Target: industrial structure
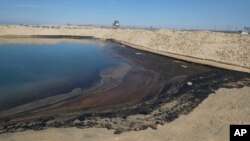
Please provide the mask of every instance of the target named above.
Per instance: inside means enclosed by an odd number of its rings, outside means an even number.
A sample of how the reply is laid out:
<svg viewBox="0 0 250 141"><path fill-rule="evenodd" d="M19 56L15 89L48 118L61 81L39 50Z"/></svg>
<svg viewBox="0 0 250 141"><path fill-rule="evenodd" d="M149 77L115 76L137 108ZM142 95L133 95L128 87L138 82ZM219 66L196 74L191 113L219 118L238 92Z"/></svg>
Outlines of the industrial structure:
<svg viewBox="0 0 250 141"><path fill-rule="evenodd" d="M250 27L244 27L243 32L242 30L242 34L247 35L249 35L250 33Z"/></svg>
<svg viewBox="0 0 250 141"><path fill-rule="evenodd" d="M113 27L118 28L120 27L120 24L118 20L115 20L113 24Z"/></svg>

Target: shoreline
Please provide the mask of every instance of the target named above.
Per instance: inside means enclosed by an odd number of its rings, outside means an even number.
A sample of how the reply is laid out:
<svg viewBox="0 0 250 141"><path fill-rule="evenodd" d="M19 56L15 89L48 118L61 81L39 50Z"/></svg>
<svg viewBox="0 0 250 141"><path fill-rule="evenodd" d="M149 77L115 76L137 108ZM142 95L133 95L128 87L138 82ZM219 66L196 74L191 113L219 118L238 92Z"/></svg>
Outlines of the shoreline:
<svg viewBox="0 0 250 141"><path fill-rule="evenodd" d="M31 27L25 27L16 25L8 26L0 25L0 29L4 29L0 35L0 38L23 37L32 37L38 38L42 37L59 38L80 38L78 39L87 38L105 40L112 40L131 47L165 56L187 61L221 68L238 71L250 73L250 65L249 61L250 51L250 36L246 36L242 35L226 33L215 33L207 31L181 31L163 30L163 29L152 31L148 30L136 29L110 29L91 27L85 28L73 29L69 27L57 28L47 28L43 27L39 28ZM232 41L233 39L232 43L228 43Z"/></svg>
<svg viewBox="0 0 250 141"><path fill-rule="evenodd" d="M224 70L183 62L173 59L143 51L123 46L119 47L114 43L111 47L118 56L122 56L141 67L133 67L128 64L124 64L103 70L99 75L102 77L101 84L105 85L106 82L109 85L98 88L95 93L101 90L105 90L102 94L86 95L80 96L76 99L69 100L69 103L62 102L62 106L60 103L51 104L52 110L45 110L51 107L46 105L39 109L29 110L27 117L18 117L18 114L14 114L14 120L3 122L2 133L30 130L40 130L52 127L70 127L75 126L79 128L88 128L93 127L115 129L115 134L119 134L123 132L144 130L148 128L156 129L159 124L165 124L173 121L183 114L188 114L194 109L209 95L219 88L223 87L234 88L249 86L249 74ZM60 113L71 109L73 106L79 110L88 109L84 112L74 111L66 114L65 119L60 115L50 116L50 114ZM107 110L98 109L98 105L106 104L97 101L105 101L106 98L110 99L103 108ZM120 99L126 93L130 95L127 103L123 101L127 98ZM40 103L45 103L53 100L46 99ZM77 94L82 92L78 89L73 91ZM186 82L193 82L192 87ZM162 74L163 79L160 79L159 74ZM104 92L108 97L102 96ZM124 77L126 77L125 82L122 82ZM33 121L28 119L34 117ZM110 84L110 80L115 83ZM92 101L90 106L88 101ZM119 105L120 101L124 103ZM92 110L87 108L95 108ZM158 62L163 59L163 62ZM7 111L4 113L11 113ZM111 95L117 93L117 95ZM32 105L27 107L33 107ZM83 105L83 107L78 107Z"/></svg>
<svg viewBox="0 0 250 141"><path fill-rule="evenodd" d="M245 79L230 77L234 74L228 73L227 77L218 77L217 80L213 78L204 81L210 84L204 84L199 81L192 81L194 87L199 86L194 84L200 84L204 86L197 89L191 89L186 93L193 93L194 96L199 95L203 101L196 97L193 99L196 103L193 105L187 105L191 103L185 103L186 98L178 100L184 102L179 105L174 101L167 103L171 105L161 105L161 107L156 109L157 110L161 109L163 113L171 113L168 121L165 116L163 121L157 119L157 112L151 111L152 115L145 113L129 116L124 119L124 116L119 119L110 118L110 113L101 119L93 118L93 120L89 120L88 117L92 115L86 115L87 117L77 117L78 119L71 120L68 124L75 124L72 126L66 126L58 122L52 122L49 118L47 122L55 125L42 128L39 124L36 128L32 122L28 123L35 128L30 128L31 126L24 130L19 128L13 127L15 133L4 133L0 134L0 141L30 140L39 141L44 140L45 136L47 140L60 141L69 140L73 138L76 140L122 140L154 140L159 141L172 140L176 141L187 140L228 140L229 135L228 130L229 130L228 126L231 124L249 124L250 118L247 114L249 110L249 98L250 76ZM134 129L127 130L127 127L131 125L126 120L130 121L130 123L137 123ZM167 110L176 106L176 111ZM188 87L187 83L183 82L184 87ZM178 111L182 108L186 108L182 112ZM124 125L122 128L118 126L119 124ZM229 72L236 73L236 72L225 70ZM82 122L86 119L86 124ZM16 132L16 128L21 131ZM42 130L40 131L31 131L33 130ZM26 126L26 122L22 125ZM114 135L114 133L118 134L120 135ZM126 46L130 46L129 45L124 44ZM245 115L243 116L237 116L239 115ZM143 123L142 121L147 121Z"/></svg>
<svg viewBox="0 0 250 141"><path fill-rule="evenodd" d="M131 48L137 49L148 52L176 59L180 60L209 66L214 67L230 70L242 72L250 73L250 68L248 67L243 67L239 65L236 65L231 63L216 61L209 59L204 59L196 57L191 56L187 56L179 54L168 52L160 51L156 50L146 47L138 45L133 44L125 41L113 39L107 39L97 38L93 36L86 36L66 35L6 35L4 36L0 36L0 40L1 38L12 39L17 38L26 39L30 38L37 39L88 39L95 40L106 41L116 43L122 45L124 45Z"/></svg>
<svg viewBox="0 0 250 141"><path fill-rule="evenodd" d="M150 128L142 131L133 131L127 132L117 135L113 134L114 130L108 130L104 128L94 128L82 129L74 127L64 128L49 128L45 130L38 131L34 131L30 130L22 132L0 134L0 141L25 141L29 140L36 141L67 141L72 139L76 141L89 140L98 140L109 141L113 140L126 141L130 140L157 141L165 141L167 140L172 141L195 140L216 140L225 141L229 140L229 124L249 124L250 115L246 112L250 110L249 99L250 98L248 93L250 89L250 87L245 87L243 88L227 89L223 88L218 90L213 94L212 94L188 115L182 115L174 121L163 125L158 125L156 130ZM238 116L240 114L243 116Z"/></svg>
<svg viewBox="0 0 250 141"><path fill-rule="evenodd" d="M141 50L156 54L161 55L168 57L175 58L173 59L178 59L184 61L200 64L209 66L214 67L230 70L242 72L250 73L250 68L232 64L230 63L221 62L212 60L204 59L199 58L190 56L185 56L180 54L176 54L168 52L159 51L150 49L150 48L145 47L136 45L122 41L120 41L112 39L107 39L108 41L113 40L110 42L115 42L130 47Z"/></svg>

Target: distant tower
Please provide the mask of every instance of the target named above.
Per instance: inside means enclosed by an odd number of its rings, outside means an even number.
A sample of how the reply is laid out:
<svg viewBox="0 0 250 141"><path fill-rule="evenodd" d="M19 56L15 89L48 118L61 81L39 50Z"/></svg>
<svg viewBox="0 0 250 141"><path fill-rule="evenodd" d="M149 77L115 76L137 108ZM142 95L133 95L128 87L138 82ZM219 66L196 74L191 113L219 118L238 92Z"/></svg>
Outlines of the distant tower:
<svg viewBox="0 0 250 141"><path fill-rule="evenodd" d="M113 24L113 27L118 28L120 27L120 24L118 20L115 20Z"/></svg>

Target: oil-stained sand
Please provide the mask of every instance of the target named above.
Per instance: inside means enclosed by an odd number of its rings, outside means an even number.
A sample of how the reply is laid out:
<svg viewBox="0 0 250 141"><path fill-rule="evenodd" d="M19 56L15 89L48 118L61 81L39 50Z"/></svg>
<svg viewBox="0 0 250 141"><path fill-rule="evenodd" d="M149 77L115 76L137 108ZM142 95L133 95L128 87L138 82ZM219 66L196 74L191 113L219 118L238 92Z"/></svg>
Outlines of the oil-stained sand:
<svg viewBox="0 0 250 141"><path fill-rule="evenodd" d="M0 112L1 124L1 133L9 132L22 131L29 129L40 130L49 127L68 127L75 126L80 128L97 127L105 127L109 129L115 129L116 134L126 131L147 129L148 127L156 129L158 124L162 124L172 121L182 114L187 114L200 103L210 94L221 87L238 87L249 86L249 74L230 71L189 63L157 55L129 48L116 44L111 43L105 51L115 58L124 60L123 63L109 69L106 69L99 73L102 78L98 84L88 89L74 89L72 92L43 99Z"/></svg>
<svg viewBox="0 0 250 141"><path fill-rule="evenodd" d="M190 141L197 140L197 141L204 140L225 141L229 141L229 124L249 124L250 114L249 116L250 104L250 99L249 95L250 87L239 88L231 89L224 88L220 89L214 94L212 94L206 99L197 107L191 112L187 115L182 115L177 119L172 122L164 124L163 126L159 125L157 130L153 130L150 128L146 130L140 131L136 131L126 132L119 135L114 135L113 130L109 130L102 128L95 128L81 129L73 127L69 128L50 128L45 130L39 131L34 131L30 130L23 132L10 133L0 134L0 141L25 141L29 140L36 141L66 141L70 140L79 141L100 141L98 140L107 141L126 141L130 140L143 141L181 141L186 140Z"/></svg>

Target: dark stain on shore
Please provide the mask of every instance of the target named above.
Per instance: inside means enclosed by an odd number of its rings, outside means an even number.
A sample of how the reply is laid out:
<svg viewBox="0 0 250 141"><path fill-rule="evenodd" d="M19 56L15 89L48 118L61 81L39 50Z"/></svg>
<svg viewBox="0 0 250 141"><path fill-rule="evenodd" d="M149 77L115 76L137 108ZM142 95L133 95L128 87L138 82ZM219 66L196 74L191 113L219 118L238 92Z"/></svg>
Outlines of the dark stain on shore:
<svg viewBox="0 0 250 141"><path fill-rule="evenodd" d="M125 76L123 85L117 87L113 89L87 96L83 96L77 97L57 107L50 108L41 112L35 112L31 111L22 114L0 119L0 133L22 131L30 129L39 130L49 127L70 127L75 126L79 128L100 127L111 129L115 129L115 135L125 131L138 130L143 130L149 128L157 129L156 124L164 124L164 122L170 122L176 119L180 115L190 113L196 107L206 98L220 88L241 88L245 86L250 87L250 74L216 68L178 60L174 59L119 45L115 43L110 43L113 44L107 48L111 48L112 52L107 51L112 55L118 59L121 57L127 59L127 63L140 67L140 71L132 71ZM144 115L144 121L132 121L127 118L134 115ZM161 107L176 100L176 104L171 105L166 109ZM97 102L104 98L109 95L110 100ZM122 97L126 92L132 94L128 97ZM153 74L159 74L159 78L154 79ZM148 81L149 86L141 83ZM38 115L38 117L29 119L28 116L35 117ZM61 112L65 113L65 117L61 115ZM13 118L20 119L13 122ZM149 94L140 94L147 92ZM139 95L135 97L136 93Z"/></svg>
<svg viewBox="0 0 250 141"><path fill-rule="evenodd" d="M213 93L220 88L241 88L245 86L250 87L250 74L242 72L239 72L222 69L203 65L198 65L194 63L187 62L178 60L163 56L150 53L143 51L130 48L124 50L118 47L114 47L114 49L118 54L122 54L127 57L140 66L149 69L159 72L161 75L161 79L165 81L165 86L161 93L158 95L156 100L151 102L151 104L142 104L140 108L138 107L128 113L124 111L119 111L119 114L123 116L129 115L129 113L135 114L139 113L147 115L148 114L155 109L159 108L163 103L167 103L176 99L181 99L180 104L187 104L181 108L177 107L176 109L170 109L167 113L165 117L166 121L172 121L177 118L181 114L188 114L194 108L204 100L209 94ZM144 97L144 101L149 101L153 99L153 97ZM187 83L189 82L193 83L190 85ZM140 55L135 54L139 53ZM182 75L184 78L183 80Z"/></svg>

